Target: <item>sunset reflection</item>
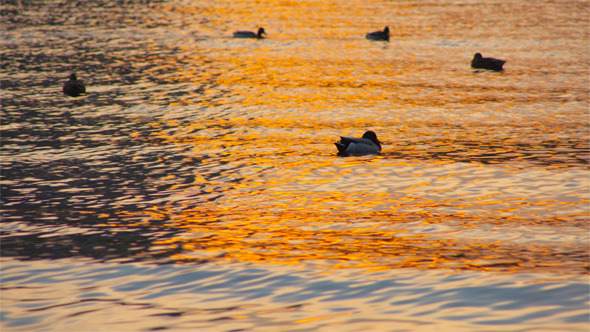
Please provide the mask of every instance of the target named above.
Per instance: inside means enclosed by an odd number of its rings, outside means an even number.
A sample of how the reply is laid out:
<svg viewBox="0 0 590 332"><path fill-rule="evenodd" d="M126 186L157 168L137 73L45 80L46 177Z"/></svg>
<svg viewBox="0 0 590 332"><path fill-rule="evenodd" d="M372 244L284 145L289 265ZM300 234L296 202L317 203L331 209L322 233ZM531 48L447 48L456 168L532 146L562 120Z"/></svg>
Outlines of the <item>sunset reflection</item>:
<svg viewBox="0 0 590 332"><path fill-rule="evenodd" d="M438 268L488 270L505 272L530 269L569 273L587 273L587 254L585 249L573 244L564 244L557 250L553 244L543 244L543 239L520 245L490 238L480 239L469 239L453 238L453 233L476 227L482 222L491 223L490 231L500 234L508 225L535 224L531 221L518 218L483 218L476 216L446 215L434 216L423 213L385 213L381 211L372 213L338 212L306 212L314 201L308 199L306 205L294 208L286 208L287 203L268 204L261 213L260 208L249 210L245 203L238 212L225 210L221 211L199 210L188 213L185 220L173 220L175 227L186 227L188 231L181 237L159 242L156 244L175 246L182 245L183 252L173 257L179 260L211 260L222 259L291 264L304 262L318 264L333 268L365 267L372 269L388 269L396 267ZM434 230L434 237L428 234L404 235L410 226L421 229L428 228ZM564 220L554 219L545 221L555 227ZM337 196L329 199L337 201ZM548 233L548 238L556 235ZM513 236L523 236L517 233Z"/></svg>
<svg viewBox="0 0 590 332"><path fill-rule="evenodd" d="M590 90L588 71L588 2L580 0L541 1L360 1L218 0L106 1L50 1L6 1L2 2L1 95L0 222L1 331L168 330L177 331L386 331L394 328L412 331L588 331L590 256ZM360 137L366 130L375 132L382 144L381 153L356 157L338 157L335 144L341 136ZM507 61L501 72L470 68L475 52ZM63 82L72 72L85 83L86 93L76 98L63 94ZM264 27L267 39L234 38L233 32ZM390 28L390 41L367 40L366 33Z"/></svg>
<svg viewBox="0 0 590 332"><path fill-rule="evenodd" d="M432 50L421 50L423 56L407 55L407 49L390 50L390 45L369 44L360 62L358 41L345 34L312 44L305 40L293 40L287 25L267 28L269 39L237 41L222 36L192 42L182 46L183 58L165 58L159 68L175 68L166 72L156 68L165 81L193 83L202 87L169 104L199 111L192 119L163 119L152 122L152 140L190 148L186 161L198 165L193 185L183 190L173 204L154 205L147 213L150 220L165 220L166 227L184 229L180 236L155 242L159 246L181 250L172 257L179 261L228 260L289 264L310 263L335 268L363 267L376 270L406 267L512 272L529 270L588 274L588 235L574 230L587 224L589 182L586 175L590 156L584 108L588 101L588 85L573 83L567 91L560 85L533 85L520 82L518 68L509 75L498 73L477 74L439 68ZM333 145L339 135L356 136L369 129L377 132L384 145L381 155L357 158L338 158ZM282 10L288 16L296 8L280 2L270 2L266 10ZM545 107L532 117L505 109L532 109L541 102ZM393 27L392 34L403 39L412 27ZM173 8L181 15L197 15L200 10ZM213 33L205 27L194 26L195 33ZM435 70L443 70L444 79L429 76ZM411 13L415 8L410 4L398 10ZM241 10L226 3L228 11Z"/></svg>
<svg viewBox="0 0 590 332"><path fill-rule="evenodd" d="M216 191L203 194L215 200L194 207L189 202L181 214L166 206L155 206L151 219L166 217L167 225L186 229L182 236L161 241L156 244L182 248L182 252L172 257L178 260L235 260L286 264L313 263L335 268L361 267L380 270L401 267L483 270L507 272L533 269L564 273L588 273L587 238L587 234L571 235L567 227L585 225L588 200L585 196L586 183L578 183L579 177L587 169L575 142L522 143L525 139L486 144L481 127L461 128L456 135L474 132L460 140L439 139L431 145L428 136L404 126L405 140L403 144L391 142L382 155L359 158L336 158L330 138L309 134L309 130L329 133L346 126L318 120L311 123L301 118L257 119L232 119L176 125L174 137L164 133L159 138L194 146L194 158L226 163L227 171L220 170L210 181L207 174L196 176L196 192L212 186ZM533 198L521 195L524 178L542 177L552 171L554 179L545 183L547 192L558 192L569 186L568 194ZM550 228L525 241L518 240L527 237L525 227ZM359 119L363 123L384 128L396 124ZM443 123L439 126L428 126L431 132L444 132L449 126ZM530 152L536 143L541 150L539 158ZM209 134L222 131L219 139L211 140ZM559 148L566 143L570 148Z"/></svg>

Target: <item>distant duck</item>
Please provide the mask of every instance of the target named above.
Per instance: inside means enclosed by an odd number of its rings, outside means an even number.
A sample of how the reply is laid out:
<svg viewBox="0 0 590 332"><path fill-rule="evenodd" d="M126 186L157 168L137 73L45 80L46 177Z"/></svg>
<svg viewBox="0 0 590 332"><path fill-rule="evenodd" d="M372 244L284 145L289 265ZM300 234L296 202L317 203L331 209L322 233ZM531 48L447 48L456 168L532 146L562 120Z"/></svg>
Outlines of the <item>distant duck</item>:
<svg viewBox="0 0 590 332"><path fill-rule="evenodd" d="M481 53L476 53L471 63L471 67L477 69L484 69L498 71L503 71L503 66L507 61L493 58L486 58L482 57Z"/></svg>
<svg viewBox="0 0 590 332"><path fill-rule="evenodd" d="M78 80L75 73L72 73L69 77L69 81L66 81L63 86L63 93L72 97L76 97L86 92L86 90L85 86L81 80Z"/></svg>
<svg viewBox="0 0 590 332"><path fill-rule="evenodd" d="M260 39L265 38L261 35L263 34L267 35L263 27L259 28L257 33L256 33L249 31L237 31L233 33L234 38L255 38Z"/></svg>
<svg viewBox="0 0 590 332"><path fill-rule="evenodd" d="M390 36L389 29L388 27L385 27L383 31L377 31L369 33L366 35L366 39L372 40L383 41L389 41Z"/></svg>
<svg viewBox="0 0 590 332"><path fill-rule="evenodd" d="M363 134L362 138L341 137L340 141L335 143L338 150L338 156L359 156L371 154L377 154L381 152L381 146L376 134L372 131L368 131Z"/></svg>

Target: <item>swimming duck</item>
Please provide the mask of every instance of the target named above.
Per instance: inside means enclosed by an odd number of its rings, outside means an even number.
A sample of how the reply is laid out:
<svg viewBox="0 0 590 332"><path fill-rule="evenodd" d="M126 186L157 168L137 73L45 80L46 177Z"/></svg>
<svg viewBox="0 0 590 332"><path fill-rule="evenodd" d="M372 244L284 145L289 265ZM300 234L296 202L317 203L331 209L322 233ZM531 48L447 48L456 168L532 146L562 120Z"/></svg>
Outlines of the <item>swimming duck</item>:
<svg viewBox="0 0 590 332"><path fill-rule="evenodd" d="M390 34L389 33L389 28L386 26L383 31L377 31L369 33L366 35L366 39L372 40L385 41L389 41Z"/></svg>
<svg viewBox="0 0 590 332"><path fill-rule="evenodd" d="M368 131L363 134L362 138L341 137L340 141L335 143L338 150L338 156L360 156L370 154L377 154L381 152L381 146L376 134L372 131Z"/></svg>
<svg viewBox="0 0 590 332"><path fill-rule="evenodd" d="M233 33L234 38L255 38L260 39L265 38L261 35L263 34L267 35L263 27L259 28L257 33L256 33L249 31L237 31Z"/></svg>
<svg viewBox="0 0 590 332"><path fill-rule="evenodd" d="M472 68L481 69L485 69L497 71L503 71L502 65L507 61L493 58L483 58L481 54L482 53L476 53L474 56L473 60L471 62L471 66Z"/></svg>
<svg viewBox="0 0 590 332"><path fill-rule="evenodd" d="M81 80L78 80L75 73L72 73L69 77L69 81L66 81L63 86L63 93L72 97L76 97L86 92L86 90L85 86Z"/></svg>

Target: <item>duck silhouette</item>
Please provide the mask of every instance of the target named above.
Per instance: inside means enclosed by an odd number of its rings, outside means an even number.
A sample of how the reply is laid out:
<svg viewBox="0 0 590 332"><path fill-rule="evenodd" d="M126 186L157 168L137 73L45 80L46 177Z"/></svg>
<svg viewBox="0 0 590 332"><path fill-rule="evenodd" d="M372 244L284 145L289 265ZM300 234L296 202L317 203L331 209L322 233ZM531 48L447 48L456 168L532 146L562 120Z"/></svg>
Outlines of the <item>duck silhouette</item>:
<svg viewBox="0 0 590 332"><path fill-rule="evenodd" d="M253 38L260 39L265 38L261 35L263 34L267 35L266 34L264 28L260 27L257 33L256 33L249 31L237 31L233 33L234 38Z"/></svg>
<svg viewBox="0 0 590 332"><path fill-rule="evenodd" d="M337 155L342 156L359 156L371 154L376 154L380 153L382 149L379 141L376 134L372 131L366 131L361 138L341 137L340 141L335 143L338 151Z"/></svg>
<svg viewBox="0 0 590 332"><path fill-rule="evenodd" d="M471 67L477 69L484 69L498 71L503 71L503 66L507 61L493 58L484 58L481 53L476 53L471 63Z"/></svg>
<svg viewBox="0 0 590 332"><path fill-rule="evenodd" d="M386 26L383 31L377 31L369 33L366 35L366 39L372 40L383 41L389 41L390 35L389 30L390 29Z"/></svg>
<svg viewBox="0 0 590 332"><path fill-rule="evenodd" d="M71 73L69 77L69 81L66 81L63 86L63 93L72 97L76 97L86 92L86 90L85 86L81 80L78 80L75 73Z"/></svg>

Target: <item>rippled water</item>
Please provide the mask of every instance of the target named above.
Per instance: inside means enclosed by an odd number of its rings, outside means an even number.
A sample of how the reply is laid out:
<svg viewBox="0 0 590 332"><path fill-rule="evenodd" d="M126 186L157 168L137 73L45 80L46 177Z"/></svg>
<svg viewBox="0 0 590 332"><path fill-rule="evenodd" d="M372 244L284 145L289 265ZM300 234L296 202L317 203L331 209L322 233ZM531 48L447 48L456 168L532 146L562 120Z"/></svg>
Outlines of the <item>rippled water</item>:
<svg viewBox="0 0 590 332"><path fill-rule="evenodd" d="M1 91L2 281L0 326L6 331L75 330L340 331L513 331L536 330L585 331L589 329L589 100L588 51L590 9L586 1L438 1L215 1L147 1L141 3L103 0L77 3L4 1L2 7ZM340 135L359 136L366 130L376 131L384 149L379 156L338 158L333 144ZM475 71L468 67L474 52L507 60L503 72ZM63 96L60 87L72 71L87 84L87 95L76 98ZM230 39L234 30L253 30L263 25L269 36L264 40ZM390 26L391 42L365 41L364 34Z"/></svg>

